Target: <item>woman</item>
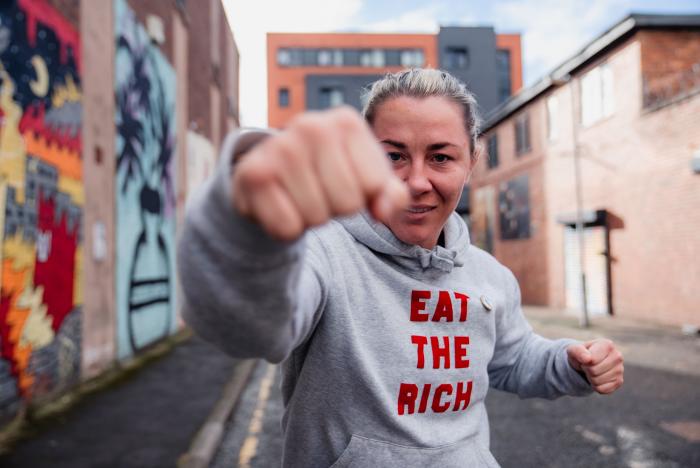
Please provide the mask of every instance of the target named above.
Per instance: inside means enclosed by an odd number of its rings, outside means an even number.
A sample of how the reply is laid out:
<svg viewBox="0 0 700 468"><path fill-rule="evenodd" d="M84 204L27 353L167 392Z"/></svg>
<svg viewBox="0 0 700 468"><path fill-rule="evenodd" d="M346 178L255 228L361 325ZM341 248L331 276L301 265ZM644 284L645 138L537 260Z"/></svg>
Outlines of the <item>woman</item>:
<svg viewBox="0 0 700 468"><path fill-rule="evenodd" d="M519 287L512 273L487 253L470 244L466 225L453 210L479 156L477 141L479 125L474 97L457 79L439 70L415 69L387 76L372 85L363 114L367 123L351 109L340 109L302 115L281 133L249 132L226 139L221 169L190 206L180 246L180 270L185 296L184 317L195 330L233 355L282 362L284 405L284 466L441 466L499 466L489 451L489 428L484 401L489 385L527 398L612 392L622 384L621 355L607 339L582 344L569 340L549 341L534 334L521 313Z"/></svg>

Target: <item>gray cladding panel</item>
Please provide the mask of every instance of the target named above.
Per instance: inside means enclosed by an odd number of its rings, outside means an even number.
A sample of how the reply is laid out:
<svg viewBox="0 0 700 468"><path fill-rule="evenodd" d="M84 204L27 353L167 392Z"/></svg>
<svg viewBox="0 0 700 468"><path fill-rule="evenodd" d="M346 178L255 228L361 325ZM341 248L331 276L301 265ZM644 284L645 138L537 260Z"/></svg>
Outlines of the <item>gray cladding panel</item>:
<svg viewBox="0 0 700 468"><path fill-rule="evenodd" d="M321 90L324 88L339 88L344 91L345 99L345 103L361 111L361 92L364 87L382 77L381 75L307 75L305 78L306 96L306 110L315 110L322 109L321 100Z"/></svg>
<svg viewBox="0 0 700 468"><path fill-rule="evenodd" d="M487 113L498 105L498 79L496 64L496 36L492 27L442 27L438 35L438 40L440 67L462 80L475 95L483 114ZM450 47L464 48L468 49L469 63L464 69L448 68L445 61L446 50Z"/></svg>

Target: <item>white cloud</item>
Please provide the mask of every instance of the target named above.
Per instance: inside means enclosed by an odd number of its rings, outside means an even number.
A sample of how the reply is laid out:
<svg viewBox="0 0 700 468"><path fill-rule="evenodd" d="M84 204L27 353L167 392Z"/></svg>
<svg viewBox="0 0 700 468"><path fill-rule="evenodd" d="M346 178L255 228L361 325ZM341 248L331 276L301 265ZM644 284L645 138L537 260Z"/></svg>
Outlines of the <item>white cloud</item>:
<svg viewBox="0 0 700 468"><path fill-rule="evenodd" d="M439 28L437 19L438 13L438 7L435 3L431 5L402 13L396 17L367 24L362 26L363 31L392 33L403 32L437 33Z"/></svg>
<svg viewBox="0 0 700 468"><path fill-rule="evenodd" d="M240 114L242 126L267 126L267 105L266 32L327 32L346 28L352 19L359 11L362 5L362 0L300 0L292 1L278 0L224 0L224 5L240 54Z"/></svg>
<svg viewBox="0 0 700 468"><path fill-rule="evenodd" d="M597 34L621 18L611 12L624 10L632 3L628 0L610 0L603 2L594 2L587 0L538 0L526 1L518 0L494 4L493 19L499 32L518 31L522 33L523 58L526 73L525 86L530 85L575 53Z"/></svg>

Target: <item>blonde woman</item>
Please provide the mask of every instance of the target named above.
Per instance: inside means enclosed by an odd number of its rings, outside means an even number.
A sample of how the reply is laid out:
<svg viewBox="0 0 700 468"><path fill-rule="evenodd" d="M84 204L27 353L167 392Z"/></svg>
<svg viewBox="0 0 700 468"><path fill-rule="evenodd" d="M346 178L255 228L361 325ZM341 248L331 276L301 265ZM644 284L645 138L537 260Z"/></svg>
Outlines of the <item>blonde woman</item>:
<svg viewBox="0 0 700 468"><path fill-rule="evenodd" d="M571 340L551 341L535 335L521 313L519 285L511 272L486 252L470 244L467 226L453 211L479 157L479 121L475 98L460 81L440 70L415 69L389 75L372 85L362 116L347 108L303 114L280 133L244 132L229 137L224 146L220 169L189 208L179 248L179 266L185 297L184 317L196 331L236 357L259 357L282 364L284 449L283 467L386 467L427 466L446 467L499 466L489 451L489 427L484 402L489 386L530 398L613 392L623 383L622 356L608 339L579 344Z"/></svg>

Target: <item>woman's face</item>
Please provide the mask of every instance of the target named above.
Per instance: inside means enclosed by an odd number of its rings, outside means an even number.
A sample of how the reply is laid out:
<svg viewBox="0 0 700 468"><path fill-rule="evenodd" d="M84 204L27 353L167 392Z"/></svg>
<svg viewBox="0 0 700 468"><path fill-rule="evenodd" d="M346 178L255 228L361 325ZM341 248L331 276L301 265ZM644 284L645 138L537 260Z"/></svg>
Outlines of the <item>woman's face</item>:
<svg viewBox="0 0 700 468"><path fill-rule="evenodd" d="M470 138L466 130L461 107L456 103L444 97L417 98L402 96L385 101L376 109L372 128L387 154L395 172L408 186L411 198L408 208L393 215L387 224L397 238L406 243L418 245L431 250L437 243L444 224L456 206L472 168L470 157Z"/></svg>

